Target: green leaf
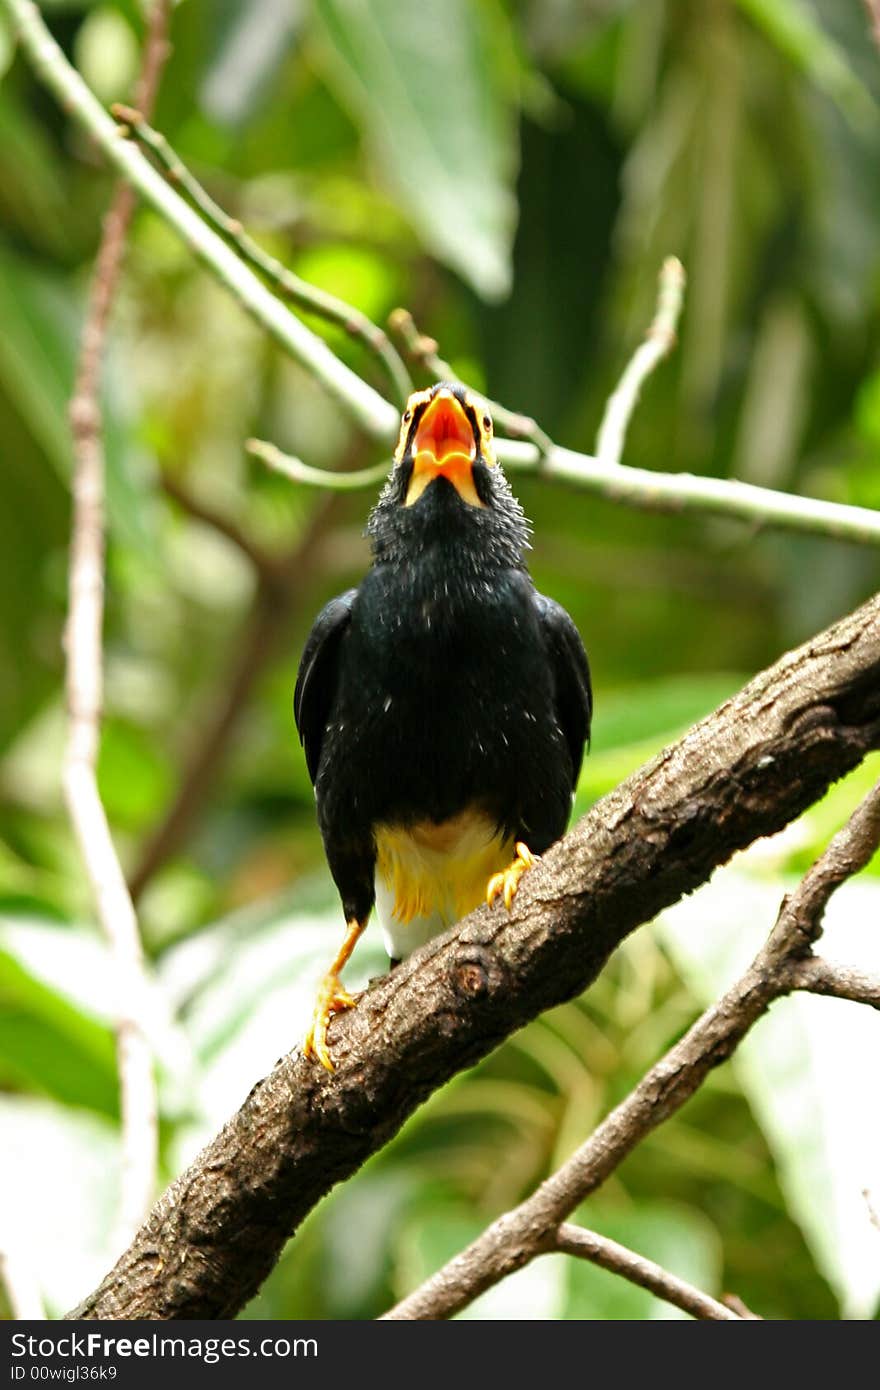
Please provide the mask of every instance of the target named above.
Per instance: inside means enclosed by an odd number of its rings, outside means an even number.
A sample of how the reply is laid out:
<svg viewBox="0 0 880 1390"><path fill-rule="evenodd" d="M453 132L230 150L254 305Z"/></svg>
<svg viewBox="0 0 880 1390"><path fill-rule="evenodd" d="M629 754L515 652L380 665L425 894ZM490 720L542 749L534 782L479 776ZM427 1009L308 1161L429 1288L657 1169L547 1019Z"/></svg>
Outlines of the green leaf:
<svg viewBox="0 0 880 1390"><path fill-rule="evenodd" d="M823 27L803 0L737 0L739 8L761 28L785 57L815 82L818 87L837 103L854 125L863 126L876 122L877 110L873 97L852 69L846 53Z"/></svg>
<svg viewBox="0 0 880 1390"><path fill-rule="evenodd" d="M402 6L394 0L313 0L313 11L329 78L361 124L379 166L430 250L464 276L485 299L497 299L508 291L511 278L510 255L516 216L513 182L517 161L512 113L493 75L493 45L506 42L506 34L489 33L489 17L468 0L427 0ZM507 26L500 11L492 10L491 21L496 26Z"/></svg>
<svg viewBox="0 0 880 1390"><path fill-rule="evenodd" d="M96 931L70 923L59 923L9 913L0 918L0 1078L111 1116L118 1115L118 1085L114 1034L116 985L113 964L107 947ZM140 1003L145 1027L159 1067L161 1109L166 1114L179 1112L191 1105L192 1057L184 1035L174 1024L162 993L149 980Z"/></svg>
<svg viewBox="0 0 880 1390"><path fill-rule="evenodd" d="M880 1297L880 1237L864 1194L880 1192L880 1110L867 1101L865 1088L880 1047L880 1020L872 1009L849 1001L798 995L778 1001L735 1051L732 1065L775 1159L790 1213L800 1226L817 1265L837 1295L844 1317L871 1317ZM717 873L710 883L659 919L661 938L700 1002L707 1005L732 983L760 948L776 917L787 882L752 878L738 868ZM826 957L876 973L880 967L880 884L870 878L844 884L831 899L818 952Z"/></svg>
<svg viewBox="0 0 880 1390"><path fill-rule="evenodd" d="M103 1010L96 1011L71 998L69 989L60 988L62 978L79 975L82 943L76 930L65 926L3 917L0 926L0 1080L17 1088L26 1087L72 1105L85 1107L115 1117L119 1111L114 1035ZM92 952L86 947L86 954L93 964ZM88 979L88 967L81 973Z"/></svg>

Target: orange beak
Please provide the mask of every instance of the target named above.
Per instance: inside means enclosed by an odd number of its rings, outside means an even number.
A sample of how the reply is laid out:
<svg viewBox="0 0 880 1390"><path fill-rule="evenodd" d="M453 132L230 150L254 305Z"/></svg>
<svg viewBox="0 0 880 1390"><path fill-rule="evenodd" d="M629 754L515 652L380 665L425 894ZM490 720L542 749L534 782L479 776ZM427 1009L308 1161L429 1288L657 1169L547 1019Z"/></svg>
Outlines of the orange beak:
<svg viewBox="0 0 880 1390"><path fill-rule="evenodd" d="M414 466L406 498L406 506L414 504L433 480L441 476L448 479L468 504L482 506L473 481L473 466L476 456L476 446L473 428L463 407L451 391L441 390L430 402L420 419L413 446Z"/></svg>

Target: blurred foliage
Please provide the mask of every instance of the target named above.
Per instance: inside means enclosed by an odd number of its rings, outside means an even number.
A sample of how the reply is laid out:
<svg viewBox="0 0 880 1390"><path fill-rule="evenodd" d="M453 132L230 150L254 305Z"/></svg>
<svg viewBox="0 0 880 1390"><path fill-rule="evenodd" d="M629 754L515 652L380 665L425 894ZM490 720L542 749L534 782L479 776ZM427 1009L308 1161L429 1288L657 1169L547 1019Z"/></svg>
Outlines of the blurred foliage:
<svg viewBox="0 0 880 1390"><path fill-rule="evenodd" d="M407 7L380 0L184 0L173 14L174 52L155 121L218 200L293 268L380 319L403 302L464 374L571 446L590 449L605 398L650 317L661 257L679 254L691 276L680 350L646 386L625 455L635 465L709 473L866 505L880 503L880 245L880 66L860 4L826 0L425 0ZM59 797L69 448L65 413L85 292L111 182L85 137L58 111L0 33L0 425L5 443L0 514L0 907L0 1198L8 1233L14 1213L53 1313L64 1310L105 1270L117 1162L111 978ZM258 433L326 468L373 461L333 404L261 335L150 212L135 224L109 352L106 386L109 531L105 722L99 779L127 867L173 799L187 757L225 695L254 616L254 574L232 543L167 499L158 482L164 470L274 554L293 549L320 502L245 460L241 441ZM789 875L803 869L879 772L874 758L789 831L627 944L585 998L552 1011L432 1099L389 1147L313 1214L248 1312L253 1316L372 1317L561 1161L719 989L771 923ZM363 573L366 495L348 496L312 554L194 827L144 892L141 918L156 980L151 1019L161 1078L163 1179L171 1177L297 1036L342 923L323 863L290 704L299 650L317 606ZM731 1288L767 1317L866 1317L876 1311L880 1254L861 1189L880 1193L877 1135L864 1105L879 1045L876 1017L837 1000L780 1004L735 1060L639 1149L580 1216L715 1292ZM524 477L515 485L535 526L534 575L576 618L594 663L598 717L577 803L584 808L758 669L876 589L879 558L868 549L700 520L641 515ZM483 1297L475 1317L669 1317L652 1297L584 1264L547 1257ZM46 6L54 34L105 102L129 91L143 28L135 0ZM843 957L876 966L877 871L839 897ZM339 331L325 330L333 348L380 386L382 374ZM352 982L384 969L378 940L365 941Z"/></svg>

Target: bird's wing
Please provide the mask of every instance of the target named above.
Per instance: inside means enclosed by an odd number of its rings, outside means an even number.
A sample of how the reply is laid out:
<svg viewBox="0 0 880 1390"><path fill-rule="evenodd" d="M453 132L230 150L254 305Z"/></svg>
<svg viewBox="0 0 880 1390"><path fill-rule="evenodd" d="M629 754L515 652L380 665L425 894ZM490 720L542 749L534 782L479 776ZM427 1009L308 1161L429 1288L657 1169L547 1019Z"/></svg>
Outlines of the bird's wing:
<svg viewBox="0 0 880 1390"><path fill-rule="evenodd" d="M589 738L592 712L592 690L588 660L577 628L565 609L549 597L536 593L535 600L541 626L554 674L556 693L556 715L569 749L572 763L573 784L577 781L586 742Z"/></svg>
<svg viewBox="0 0 880 1390"><path fill-rule="evenodd" d="M317 774L322 741L337 682L340 644L349 624L356 589L352 589L330 601L320 612L308 637L300 663L294 694L294 715L297 729L304 748L308 770L313 783Z"/></svg>

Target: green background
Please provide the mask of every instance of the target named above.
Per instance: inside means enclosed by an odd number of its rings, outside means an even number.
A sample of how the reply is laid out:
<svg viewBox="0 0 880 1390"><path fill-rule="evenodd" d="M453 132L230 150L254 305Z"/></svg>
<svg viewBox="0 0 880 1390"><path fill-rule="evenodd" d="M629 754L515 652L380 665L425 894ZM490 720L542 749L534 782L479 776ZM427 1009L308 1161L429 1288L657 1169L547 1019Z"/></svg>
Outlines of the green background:
<svg viewBox="0 0 880 1390"><path fill-rule="evenodd" d="M560 0L535 4L482 0L182 0L155 122L218 201L295 271L381 320L403 303L465 378L543 425L560 444L591 451L606 398L651 318L662 258L680 255L690 278L678 352L649 380L628 435L626 463L714 475L871 507L880 503L880 238L880 59L858 0ZM150 1018L161 1071L163 1181L171 1178L303 1029L315 983L342 933L290 710L298 656L317 607L364 573L368 492L338 500L280 598L260 599L252 567L232 541L167 496L163 474L274 557L289 557L314 527L322 497L267 473L242 447L258 434L325 468L366 466L380 457L300 368L286 361L153 213L139 213L116 306L106 374L109 535L101 789L126 870L133 871L211 723L245 682L192 822L140 897L140 917L155 984ZM61 1313L104 1272L116 1190L117 1102L109 968L61 801L62 655L71 454L65 415L88 279L112 182L87 139L53 104L0 29L0 1096L0 1192L27 1230L28 1256L52 1312ZM313 1214L249 1311L259 1317L375 1317L556 1166L713 996L769 929L789 875L804 868L878 774L875 757L788 832L627 944L585 999L552 1011L430 1101L390 1146ZM880 1139L864 1098L878 1061L877 1016L839 1001L804 999L781 1004L735 1061L632 1155L580 1216L715 1293L731 1288L766 1318L871 1317L880 1294L880 1240L861 1190L876 1180ZM880 567L876 550L703 518L650 516L517 473L513 484L534 524L534 579L573 613L591 656L597 700L593 744L578 793L578 812L761 668L875 591ZM486 1296L473 1312L483 1317L669 1317L649 1295L577 1261L547 1257ZM104 102L127 98L137 66L143 19L135 2L45 5L53 33ZM880 966L877 871L840 893L828 933L845 959ZM382 388L381 371L342 333L313 324L350 364ZM384 968L377 937L359 947L352 983Z"/></svg>

